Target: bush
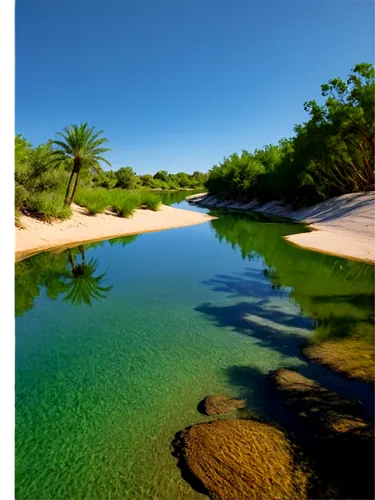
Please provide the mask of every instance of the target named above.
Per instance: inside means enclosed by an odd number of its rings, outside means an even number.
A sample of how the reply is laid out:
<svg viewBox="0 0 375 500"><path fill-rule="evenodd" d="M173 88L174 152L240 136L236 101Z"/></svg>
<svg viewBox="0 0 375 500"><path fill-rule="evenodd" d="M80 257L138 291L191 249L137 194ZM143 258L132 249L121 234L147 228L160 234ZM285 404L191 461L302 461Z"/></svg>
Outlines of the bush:
<svg viewBox="0 0 375 500"><path fill-rule="evenodd" d="M63 197L61 194L54 192L43 192L41 193L31 193L27 199L27 211L31 212L32 214L37 215L43 219L47 220L51 218L59 218L63 220L69 218L71 215L71 209L63 204Z"/></svg>
<svg viewBox="0 0 375 500"><path fill-rule="evenodd" d="M139 206L141 205L141 201L139 195L128 195L119 200L114 203L113 207L118 214L122 217L130 217Z"/></svg>
<svg viewBox="0 0 375 500"><path fill-rule="evenodd" d="M142 192L141 199L142 207L144 207L154 211L156 211L160 209L161 201L160 197L157 195L153 193L147 192L143 193Z"/></svg>
<svg viewBox="0 0 375 500"><path fill-rule="evenodd" d="M101 171L95 175L93 179L93 182L95 186L110 189L114 188L117 182L117 178L114 172L112 171L104 172L106 171Z"/></svg>
<svg viewBox="0 0 375 500"><path fill-rule="evenodd" d="M87 188L82 188L77 191L75 197L75 201L78 205L86 207L88 211L91 215L95 215L103 212L111 205L109 192L102 188L91 189Z"/></svg>

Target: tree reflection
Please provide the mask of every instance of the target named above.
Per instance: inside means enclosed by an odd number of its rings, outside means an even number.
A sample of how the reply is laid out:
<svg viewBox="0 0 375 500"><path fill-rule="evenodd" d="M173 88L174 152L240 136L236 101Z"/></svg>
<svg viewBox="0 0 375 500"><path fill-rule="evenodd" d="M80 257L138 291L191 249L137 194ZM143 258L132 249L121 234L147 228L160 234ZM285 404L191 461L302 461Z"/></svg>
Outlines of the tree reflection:
<svg viewBox="0 0 375 500"><path fill-rule="evenodd" d="M43 289L49 299L55 300L59 298L76 306L87 305L92 306L94 300L100 300L106 298L106 293L111 290L113 286L105 286L104 282L108 269L101 274L97 274L99 265L97 258L91 258L86 262L85 249L103 245L103 241L63 251L59 253L42 253L16 264L15 269L15 310L16 316L22 316L26 311L33 309L35 301L41 294Z"/></svg>
<svg viewBox="0 0 375 500"><path fill-rule="evenodd" d="M210 222L219 241L239 250L244 260L257 261L256 265L249 268L240 276L216 276L210 282L217 290L242 290L254 294L259 286L255 286L254 279L260 281L262 274L272 290L284 290L299 307L302 313L315 320L316 328L315 339L335 339L351 335L373 343L374 305L374 266L368 263L354 261L301 249L285 240L285 235L308 231L305 226L289 222L283 223L269 220L265 224L258 214L255 219L252 214L230 213L213 210L209 213L220 217ZM234 277L237 285L233 286ZM260 274L254 278L254 273Z"/></svg>
<svg viewBox="0 0 375 500"><path fill-rule="evenodd" d="M81 257L81 263L76 262L70 248L66 251L70 268L62 273L62 277L67 291L62 300L68 301L77 306L82 304L86 304L92 307L92 299L98 300L106 297L105 293L112 289L113 285L105 287L101 285L108 270L98 276L94 276L97 270L99 264L97 259L91 258L86 264L84 249L82 245L78 247Z"/></svg>

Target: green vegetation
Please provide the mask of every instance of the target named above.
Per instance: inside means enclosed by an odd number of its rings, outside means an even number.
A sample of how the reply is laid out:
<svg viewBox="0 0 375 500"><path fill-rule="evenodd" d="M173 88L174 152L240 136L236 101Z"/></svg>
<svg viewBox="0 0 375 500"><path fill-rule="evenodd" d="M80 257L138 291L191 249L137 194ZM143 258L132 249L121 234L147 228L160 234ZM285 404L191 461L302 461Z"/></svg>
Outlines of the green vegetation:
<svg viewBox="0 0 375 500"><path fill-rule="evenodd" d="M132 190L142 188L157 190L183 190L204 188L206 182L208 178L208 174L196 171L192 175L182 172L175 174L170 174L166 171L158 171L154 176L147 174L138 176L130 166L120 168L116 171L110 171L106 172L101 170L94 176L93 180L94 186L109 188L118 187L124 189Z"/></svg>
<svg viewBox="0 0 375 500"><path fill-rule="evenodd" d="M223 199L232 199L247 200L254 198L264 201L276 199L292 203L296 206L316 203L337 195L363 190L373 190L375 181L373 168L375 156L374 119L375 70L372 64L362 63L356 65L346 82L339 78L334 78L321 87L325 102L320 107L315 100L304 103L304 109L309 115L308 121L295 127L295 136L289 139L281 139L277 145L269 145L252 153L243 150L241 155L234 153L210 171L206 185L210 192Z"/></svg>
<svg viewBox="0 0 375 500"><path fill-rule="evenodd" d="M151 210L156 211L160 208L161 200L160 196L156 194L152 193L146 191L142 193L141 199L142 201L141 202L143 207Z"/></svg>
<svg viewBox="0 0 375 500"><path fill-rule="evenodd" d="M63 206L64 192L68 181L69 175L66 169L66 164L63 162L54 169L51 165L50 159L53 150L50 142L34 148L21 134L15 138L15 195L16 217L23 213L48 220L52 217L58 217L62 219L69 217L71 212L69 207Z"/></svg>
<svg viewBox="0 0 375 500"><path fill-rule="evenodd" d="M325 102L320 107L315 100L306 102L304 106L309 115L308 121L295 127L295 136L288 139L281 139L277 145L268 145L251 153L245 150L240 154L232 154L207 174L197 171L192 174L181 172L173 175L162 169L154 175L147 174L138 176L130 166L122 167L115 171L104 171L100 162L110 163L102 155L110 150L102 146L107 140L86 123L67 127L59 134L63 140L50 141L34 148L21 134L15 138L15 198L16 218L23 213L49 220L54 217L67 218L71 213L69 207L73 200L87 207L89 213L95 215L112 206L120 216L130 216L137 207L157 209L159 204L158 197L139 193L154 190L170 190L203 189L205 185L210 192L222 199L248 200L254 198L264 201L274 199L292 203L296 206L315 203L337 195L362 190L373 190L375 180L373 167L375 157L374 112L375 71L372 64L362 63L355 66L346 83L340 78L333 79L321 87ZM127 197L118 193L128 191Z"/></svg>
<svg viewBox="0 0 375 500"><path fill-rule="evenodd" d="M190 175L185 173L169 174L165 171L157 172L153 177L148 174L138 177L131 167L122 167L115 171L104 171L99 162L110 163L100 155L110 150L101 147L107 140L99 137L103 131L96 132L85 123L79 126L73 125L64 129L64 133L59 133L65 141L50 141L35 148L21 135L15 137L15 210L16 224L20 227L19 217L22 213L49 221L53 218L65 219L71 215L70 206L73 200L78 204L86 207L90 214L95 215L103 212L107 209L112 209L121 216L128 217L139 207L157 211L161 203L161 196L151 190L160 190L202 189L208 175L197 171Z"/></svg>
<svg viewBox="0 0 375 500"><path fill-rule="evenodd" d="M88 212L92 215L103 213L110 205L108 197L107 190L100 188L94 189L80 188L75 197L75 202L79 205L87 208Z"/></svg>
<svg viewBox="0 0 375 500"><path fill-rule="evenodd" d="M113 206L114 210L122 217L129 217L133 214L134 210L142 205L140 194L136 192L126 193L126 196L116 196L116 200Z"/></svg>
<svg viewBox="0 0 375 500"><path fill-rule="evenodd" d="M78 190L75 199L76 203L81 206L86 207L88 211L91 215L102 213L106 210L111 210L123 217L128 217L132 215L135 209L140 208L147 208L156 211L160 208L161 201L161 197L145 190L127 191L118 188L109 190L102 188L88 188L83 187Z"/></svg>

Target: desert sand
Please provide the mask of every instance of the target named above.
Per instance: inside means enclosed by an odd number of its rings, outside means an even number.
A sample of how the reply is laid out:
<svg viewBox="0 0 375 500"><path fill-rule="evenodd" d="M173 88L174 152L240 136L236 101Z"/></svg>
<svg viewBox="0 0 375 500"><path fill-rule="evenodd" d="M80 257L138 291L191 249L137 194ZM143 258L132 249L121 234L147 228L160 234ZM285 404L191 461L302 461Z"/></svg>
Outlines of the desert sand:
<svg viewBox="0 0 375 500"><path fill-rule="evenodd" d="M186 197L190 202L209 207L218 207L261 212L267 214L285 217L294 220L307 223L312 231L308 233L302 233L286 236L285 239L292 243L307 249L348 258L367 261L373 263L375 262L375 191L346 194L326 201L305 209L293 210L291 205L283 205L276 201L272 201L262 204L255 200L249 203L245 203L229 201L219 202L215 197L202 193Z"/></svg>
<svg viewBox="0 0 375 500"><path fill-rule="evenodd" d="M21 216L20 221L24 228L15 228L15 261L19 261L37 253L59 247L67 247L90 241L97 241L122 236L188 226L202 223L216 218L205 214L162 205L159 211L141 210L136 210L134 215L130 218L124 219L108 212L94 216L87 215L85 208L72 204L73 214L71 218L62 222L46 223L28 216Z"/></svg>

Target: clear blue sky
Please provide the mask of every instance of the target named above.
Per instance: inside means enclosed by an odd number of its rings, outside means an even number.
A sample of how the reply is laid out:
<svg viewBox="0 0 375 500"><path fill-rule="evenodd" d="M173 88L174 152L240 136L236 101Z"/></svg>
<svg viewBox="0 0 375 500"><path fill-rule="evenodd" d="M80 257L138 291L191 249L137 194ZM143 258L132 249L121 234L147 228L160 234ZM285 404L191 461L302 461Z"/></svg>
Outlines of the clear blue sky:
<svg viewBox="0 0 375 500"><path fill-rule="evenodd" d="M107 156L115 168L130 164L139 175L165 169L170 172L202 170L206 171L228 154L243 149L250 150L292 135L294 125L304 120L303 102L320 96L320 85L335 76L345 77L357 62L374 62L374 5L371 0L257 1L72 1L28 1L16 2L16 133L21 133L35 145L55 137L57 132L67 125L84 121L104 130L113 151Z"/></svg>

